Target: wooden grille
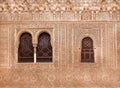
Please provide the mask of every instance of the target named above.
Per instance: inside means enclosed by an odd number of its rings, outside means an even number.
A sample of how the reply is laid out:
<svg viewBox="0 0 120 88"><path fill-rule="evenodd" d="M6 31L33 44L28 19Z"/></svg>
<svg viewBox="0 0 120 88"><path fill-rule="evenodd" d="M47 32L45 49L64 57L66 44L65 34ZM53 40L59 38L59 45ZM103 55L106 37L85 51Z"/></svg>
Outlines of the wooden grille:
<svg viewBox="0 0 120 88"><path fill-rule="evenodd" d="M28 33L23 33L20 38L20 42L18 50L18 62L33 62L34 60L34 49L32 43L32 36Z"/></svg>
<svg viewBox="0 0 120 88"><path fill-rule="evenodd" d="M94 62L94 52L93 45L93 41L90 37L86 37L82 40L82 44L81 57L81 62Z"/></svg>
<svg viewBox="0 0 120 88"><path fill-rule="evenodd" d="M52 62L52 47L50 41L50 35L47 33L44 33L40 34L40 35L38 39L37 53L37 62Z"/></svg>

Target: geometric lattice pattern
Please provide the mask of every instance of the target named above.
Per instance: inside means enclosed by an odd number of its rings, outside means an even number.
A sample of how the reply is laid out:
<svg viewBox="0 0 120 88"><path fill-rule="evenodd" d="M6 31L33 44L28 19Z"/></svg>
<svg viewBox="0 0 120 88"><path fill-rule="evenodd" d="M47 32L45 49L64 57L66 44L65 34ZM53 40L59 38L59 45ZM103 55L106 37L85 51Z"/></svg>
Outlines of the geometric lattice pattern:
<svg viewBox="0 0 120 88"><path fill-rule="evenodd" d="M93 44L93 40L89 37L85 37L82 41L82 45L81 58L81 62L94 62L94 55Z"/></svg>
<svg viewBox="0 0 120 88"><path fill-rule="evenodd" d="M44 33L40 34L38 41L37 52L37 62L52 62L52 47L50 41L50 35L47 33Z"/></svg>
<svg viewBox="0 0 120 88"><path fill-rule="evenodd" d="M34 49L32 43L32 36L28 33L23 33L20 38L20 42L18 52L18 62L33 62L34 60Z"/></svg>

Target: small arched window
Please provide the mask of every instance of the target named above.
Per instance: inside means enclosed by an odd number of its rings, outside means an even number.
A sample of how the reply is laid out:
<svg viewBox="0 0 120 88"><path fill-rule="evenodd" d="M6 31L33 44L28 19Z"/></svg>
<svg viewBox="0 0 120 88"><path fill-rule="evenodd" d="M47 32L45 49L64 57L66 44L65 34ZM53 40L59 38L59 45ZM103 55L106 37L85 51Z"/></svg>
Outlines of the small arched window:
<svg viewBox="0 0 120 88"><path fill-rule="evenodd" d="M34 62L34 49L32 43L32 38L31 34L30 34L26 32L27 33L23 33L20 38L20 42L18 50L18 62Z"/></svg>
<svg viewBox="0 0 120 88"><path fill-rule="evenodd" d="M52 62L52 48L50 40L51 41L50 35L48 33L44 32L45 33L41 33L38 39L37 52L37 62Z"/></svg>
<svg viewBox="0 0 120 88"><path fill-rule="evenodd" d="M81 57L81 62L94 62L94 52L93 45L93 41L90 37L86 37L82 40L82 44Z"/></svg>

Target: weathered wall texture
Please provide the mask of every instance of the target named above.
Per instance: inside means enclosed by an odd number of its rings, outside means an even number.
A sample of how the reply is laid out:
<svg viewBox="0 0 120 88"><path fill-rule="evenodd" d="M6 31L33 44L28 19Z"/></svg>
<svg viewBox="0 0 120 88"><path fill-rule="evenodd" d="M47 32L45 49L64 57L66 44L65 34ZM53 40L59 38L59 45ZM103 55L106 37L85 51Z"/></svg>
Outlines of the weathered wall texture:
<svg viewBox="0 0 120 88"><path fill-rule="evenodd" d="M103 1L99 0L84 1L78 0L75 1L73 0L66 2L64 0L58 4L57 0L47 0L52 2L46 2L45 4L45 0L38 1L40 3L31 2L32 3L28 10L27 6L31 3L26 0L23 4L22 0L19 1L19 3L12 0L1 0L0 9L0 88L120 88L120 29L120 0L108 0L108 2L104 0ZM37 35L44 31L48 32L51 36L53 51L53 63L18 63L18 52L19 38L22 33L27 32L32 33L32 40L34 47L37 43ZM93 39L94 43L95 59L95 63L81 63L81 42L83 38L88 36ZM42 7L38 7L39 4L42 3ZM53 6L53 10L49 8ZM63 5L64 9L60 9ZM54 8L54 5L59 6ZM78 4L81 6L78 8Z"/></svg>

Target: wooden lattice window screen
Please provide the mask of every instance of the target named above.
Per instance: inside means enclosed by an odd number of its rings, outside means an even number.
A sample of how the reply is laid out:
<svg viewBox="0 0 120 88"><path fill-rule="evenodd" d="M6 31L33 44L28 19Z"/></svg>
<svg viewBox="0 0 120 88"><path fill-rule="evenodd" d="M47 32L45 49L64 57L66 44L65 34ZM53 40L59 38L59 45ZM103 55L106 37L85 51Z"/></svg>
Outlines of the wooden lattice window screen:
<svg viewBox="0 0 120 88"><path fill-rule="evenodd" d="M82 40L82 44L81 57L81 62L94 62L94 52L93 45L93 41L90 37L86 37Z"/></svg>
<svg viewBox="0 0 120 88"><path fill-rule="evenodd" d="M20 38L20 42L18 50L18 62L34 62L34 49L32 43L32 38L31 34L27 33L23 33Z"/></svg>
<svg viewBox="0 0 120 88"><path fill-rule="evenodd" d="M43 33L41 34L40 35L38 39L37 52L37 62L52 62L52 48L50 40L51 41L50 35L47 33Z"/></svg>

